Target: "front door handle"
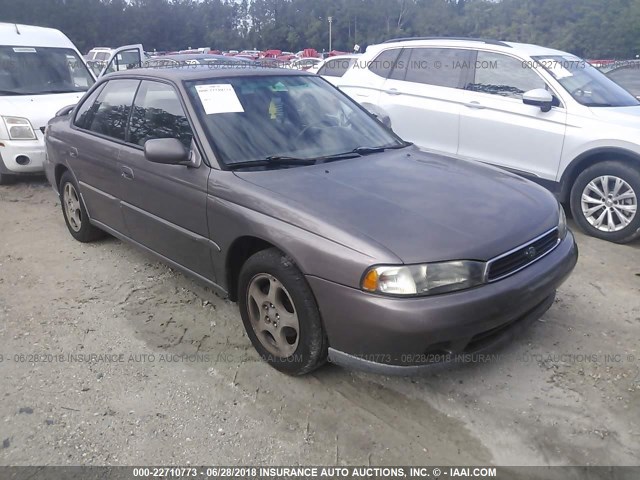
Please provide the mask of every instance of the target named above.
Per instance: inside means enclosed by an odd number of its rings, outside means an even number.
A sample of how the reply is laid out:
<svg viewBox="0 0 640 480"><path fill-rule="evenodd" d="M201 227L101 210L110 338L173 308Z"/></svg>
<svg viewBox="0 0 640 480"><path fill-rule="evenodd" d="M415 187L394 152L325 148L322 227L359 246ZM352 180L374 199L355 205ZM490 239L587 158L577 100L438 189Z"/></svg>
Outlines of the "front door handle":
<svg viewBox="0 0 640 480"><path fill-rule="evenodd" d="M483 109L487 108L480 103L476 101L471 101L473 102L465 103L465 105L466 107L474 109Z"/></svg>
<svg viewBox="0 0 640 480"><path fill-rule="evenodd" d="M401 95L401 92L394 88L389 88L391 89L385 90L385 94L386 93L390 95Z"/></svg>
<svg viewBox="0 0 640 480"><path fill-rule="evenodd" d="M128 167L125 166L121 166L121 173L122 177L128 180L133 180L134 178L134 173L132 169Z"/></svg>

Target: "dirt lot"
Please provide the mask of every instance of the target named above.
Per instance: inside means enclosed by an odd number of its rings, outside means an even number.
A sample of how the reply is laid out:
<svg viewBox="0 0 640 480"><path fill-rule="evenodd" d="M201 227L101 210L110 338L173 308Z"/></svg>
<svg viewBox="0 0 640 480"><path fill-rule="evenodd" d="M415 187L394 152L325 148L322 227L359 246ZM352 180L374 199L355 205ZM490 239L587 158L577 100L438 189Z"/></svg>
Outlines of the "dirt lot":
<svg viewBox="0 0 640 480"><path fill-rule="evenodd" d="M0 465L132 464L339 464L343 465L442 464L571 465L640 465L640 244L617 246L577 234L582 257L573 275L562 287L553 308L522 337L491 361L467 365L418 378L392 378L352 372L331 365L305 378L287 378L259 361L243 330L236 306L113 237L87 246L75 242L66 230L56 196L42 178L0 188L0 440Z"/></svg>

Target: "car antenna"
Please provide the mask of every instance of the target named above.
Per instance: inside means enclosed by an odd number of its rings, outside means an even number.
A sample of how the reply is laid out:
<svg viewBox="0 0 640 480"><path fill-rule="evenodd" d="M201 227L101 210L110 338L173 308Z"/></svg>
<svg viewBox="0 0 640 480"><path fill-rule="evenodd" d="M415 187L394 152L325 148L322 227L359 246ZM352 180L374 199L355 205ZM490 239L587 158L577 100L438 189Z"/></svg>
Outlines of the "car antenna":
<svg viewBox="0 0 640 480"><path fill-rule="evenodd" d="M21 33L18 27L18 25L19 24L15 23L14 24L16 31L16 32L19 36Z"/></svg>

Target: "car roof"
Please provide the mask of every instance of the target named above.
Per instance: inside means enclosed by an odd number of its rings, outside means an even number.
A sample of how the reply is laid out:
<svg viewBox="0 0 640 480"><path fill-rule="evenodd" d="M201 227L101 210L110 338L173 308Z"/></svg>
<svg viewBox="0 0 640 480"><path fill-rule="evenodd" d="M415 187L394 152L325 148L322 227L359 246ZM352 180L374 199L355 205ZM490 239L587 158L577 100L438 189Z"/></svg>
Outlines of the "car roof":
<svg viewBox="0 0 640 480"><path fill-rule="evenodd" d="M150 77L177 82L189 80L200 80L212 78L264 76L291 76L302 75L315 76L312 74L301 71L288 69L270 68L255 66L216 66L216 69L206 65L189 65L181 68L168 68L164 69L152 68L140 68L124 70L106 75L104 78L109 79L114 79L120 77Z"/></svg>
<svg viewBox="0 0 640 480"><path fill-rule="evenodd" d="M75 50L74 44L59 30L50 28L12 23L0 23L0 38L2 38L2 44L8 46L48 47L61 48L70 48Z"/></svg>
<svg viewBox="0 0 640 480"><path fill-rule="evenodd" d="M481 39L451 38L443 37L441 38L428 38L400 39L397 41L390 41L380 44L368 46L366 53L373 52L377 52L385 49L412 46L434 46L468 48L479 47L497 52L512 53L516 52L523 53L529 56L556 55L568 55L567 52L531 44L503 41Z"/></svg>

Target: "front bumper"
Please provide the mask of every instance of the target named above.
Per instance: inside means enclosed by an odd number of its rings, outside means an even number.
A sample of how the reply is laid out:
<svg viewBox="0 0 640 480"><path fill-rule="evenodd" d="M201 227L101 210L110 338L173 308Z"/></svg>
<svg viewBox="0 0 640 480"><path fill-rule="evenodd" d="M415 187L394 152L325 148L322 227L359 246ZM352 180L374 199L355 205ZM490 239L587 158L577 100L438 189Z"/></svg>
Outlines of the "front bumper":
<svg viewBox="0 0 640 480"><path fill-rule="evenodd" d="M36 140L13 141L11 140L0 140L0 166L2 173L13 174L21 174L38 173L43 172L44 168L45 154L45 148L43 138L39 136ZM28 158L28 163L24 164L19 163L20 156Z"/></svg>
<svg viewBox="0 0 640 480"><path fill-rule="evenodd" d="M549 254L517 273L500 281L465 291L429 297L411 298L391 298L369 293L314 277L307 277L318 303L327 333L330 346L330 360L350 367L383 373L412 374L438 363L443 359L485 351L512 337L520 330L541 316L552 305L555 292L575 267L579 251L570 231L563 241Z"/></svg>

